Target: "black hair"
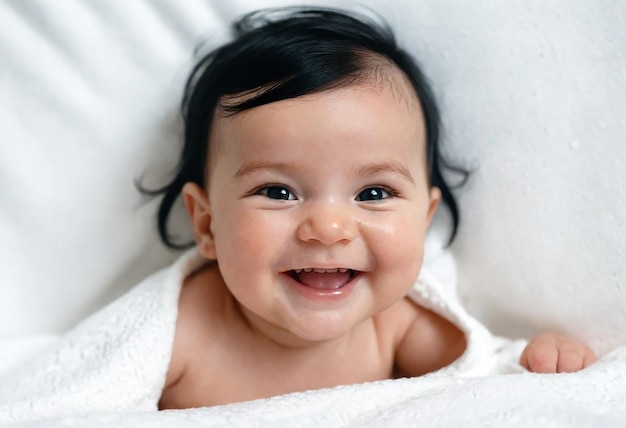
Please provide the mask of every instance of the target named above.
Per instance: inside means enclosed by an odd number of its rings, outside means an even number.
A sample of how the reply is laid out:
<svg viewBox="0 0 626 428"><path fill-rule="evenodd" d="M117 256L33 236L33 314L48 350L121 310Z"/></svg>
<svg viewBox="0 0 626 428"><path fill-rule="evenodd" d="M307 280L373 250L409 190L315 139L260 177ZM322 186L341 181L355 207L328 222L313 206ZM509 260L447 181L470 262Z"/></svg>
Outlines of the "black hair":
<svg viewBox="0 0 626 428"><path fill-rule="evenodd" d="M261 10L247 14L233 24L234 40L203 56L193 68L186 83L182 104L182 113L185 125L184 145L175 176L166 186L155 190L139 189L145 194L163 196L157 215L159 235L169 248L181 249L193 245L177 243L168 232L168 217L185 183L192 182L204 187L207 172L209 136L216 111L232 115L262 105L361 82L371 77L373 69L384 61L403 71L417 95L424 118L426 133L426 156L430 185L440 188L443 202L450 210L452 225L449 243L455 238L459 223L459 210L451 189L442 175L443 169L461 175L460 184L464 183L469 173L462 168L451 164L443 158L439 147L440 117L433 93L427 80L417 64L409 54L398 46L391 28L381 19L375 20L367 16L338 9L292 7Z"/></svg>

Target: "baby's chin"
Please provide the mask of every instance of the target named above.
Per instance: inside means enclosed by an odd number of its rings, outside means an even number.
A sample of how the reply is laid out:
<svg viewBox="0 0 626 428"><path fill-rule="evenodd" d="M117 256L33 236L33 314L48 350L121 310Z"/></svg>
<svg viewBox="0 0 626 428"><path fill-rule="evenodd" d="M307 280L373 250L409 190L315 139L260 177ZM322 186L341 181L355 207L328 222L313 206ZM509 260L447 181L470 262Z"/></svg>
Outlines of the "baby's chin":
<svg viewBox="0 0 626 428"><path fill-rule="evenodd" d="M295 345L305 347L314 346L329 342L339 341L348 337L357 329L362 327L365 319L371 319L371 316L351 317L350 319L332 314L317 314L317 316L311 317L304 316L297 322L290 325L289 329L289 333Z"/></svg>

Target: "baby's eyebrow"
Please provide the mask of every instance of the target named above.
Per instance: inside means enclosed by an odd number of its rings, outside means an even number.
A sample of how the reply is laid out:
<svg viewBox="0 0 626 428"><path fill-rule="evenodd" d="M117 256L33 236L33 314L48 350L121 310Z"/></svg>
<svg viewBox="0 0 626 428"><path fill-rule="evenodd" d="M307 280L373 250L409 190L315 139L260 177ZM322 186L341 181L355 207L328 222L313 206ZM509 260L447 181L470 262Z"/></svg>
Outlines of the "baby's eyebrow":
<svg viewBox="0 0 626 428"><path fill-rule="evenodd" d="M295 169L294 165L287 163L280 162L262 161L255 161L243 164L234 174L232 178L236 180L260 170L271 170L279 172L289 172Z"/></svg>
<svg viewBox="0 0 626 428"><path fill-rule="evenodd" d="M365 176L370 175L374 175L382 172L383 173L389 172L390 173L399 174L412 183L414 183L414 180L412 176L406 166L396 161L389 162L385 162L369 165L364 166L356 170L357 175Z"/></svg>
<svg viewBox="0 0 626 428"><path fill-rule="evenodd" d="M254 161L243 164L234 174L232 178L236 180L261 170L269 170L281 173L295 173L299 168L293 164L289 163L268 161ZM363 176L374 175L380 173L391 173L400 175L412 183L414 183L414 180L406 166L395 160L390 162L383 162L374 164L366 165L356 169L355 174L359 176Z"/></svg>

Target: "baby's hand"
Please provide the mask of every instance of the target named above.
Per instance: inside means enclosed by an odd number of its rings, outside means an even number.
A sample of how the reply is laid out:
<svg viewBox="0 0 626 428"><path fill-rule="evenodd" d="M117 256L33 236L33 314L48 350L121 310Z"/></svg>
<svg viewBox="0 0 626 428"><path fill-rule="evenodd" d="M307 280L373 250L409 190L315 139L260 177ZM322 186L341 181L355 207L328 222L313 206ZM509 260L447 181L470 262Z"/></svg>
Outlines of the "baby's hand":
<svg viewBox="0 0 626 428"><path fill-rule="evenodd" d="M520 359L520 364L528 370L532 372L541 373L551 373L574 372L582 369L590 365L596 361L597 357L595 353L585 345L565 336L554 333L544 333L533 339L527 346L523 352Z"/></svg>

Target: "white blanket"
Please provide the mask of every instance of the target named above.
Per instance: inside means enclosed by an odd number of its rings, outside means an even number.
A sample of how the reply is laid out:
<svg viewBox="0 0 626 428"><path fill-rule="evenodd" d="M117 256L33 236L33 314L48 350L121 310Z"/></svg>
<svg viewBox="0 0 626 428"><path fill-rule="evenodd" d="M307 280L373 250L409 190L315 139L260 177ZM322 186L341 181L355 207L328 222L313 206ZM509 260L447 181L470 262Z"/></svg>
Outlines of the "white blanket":
<svg viewBox="0 0 626 428"><path fill-rule="evenodd" d="M473 378L427 377L386 381L292 394L268 399L217 407L158 412L132 412L122 411L79 414L42 420L34 423L12 424L6 427L52 428L73 426L99 428L147 428L168 426L182 428L225 426L265 427L288 426L311 427L392 427L415 426L440 427L530 427L597 428L624 427L626 419L626 348L621 348L602 359L587 370L573 374L539 375L530 373Z"/></svg>
<svg viewBox="0 0 626 428"><path fill-rule="evenodd" d="M449 264L444 256L429 262L430 268L424 268L410 295L414 300L451 320L467 334L468 346L464 355L448 367L419 379L393 380L290 395L271 399L201 410L158 413L156 409L168 367L174 335L180 286L184 278L204 262L195 248L182 256L171 268L163 270L145 280L127 294L83 322L34 360L0 377L0 422L41 426L74 424L96 426L157 426L166 420L205 426L225 424L264 425L320 424L361 426L367 423L407 423L421 419L449 424L474 420L476 426L483 426L486 417L492 424L513 417L524 423L538 418L572 424L571 412L589 422L599 413L610 421L626 414L626 348L608 357L592 369L574 375L544 376L530 374L502 375L524 371L517 363L524 341L513 342L493 336L462 308L452 288L435 279L432 271Z"/></svg>

